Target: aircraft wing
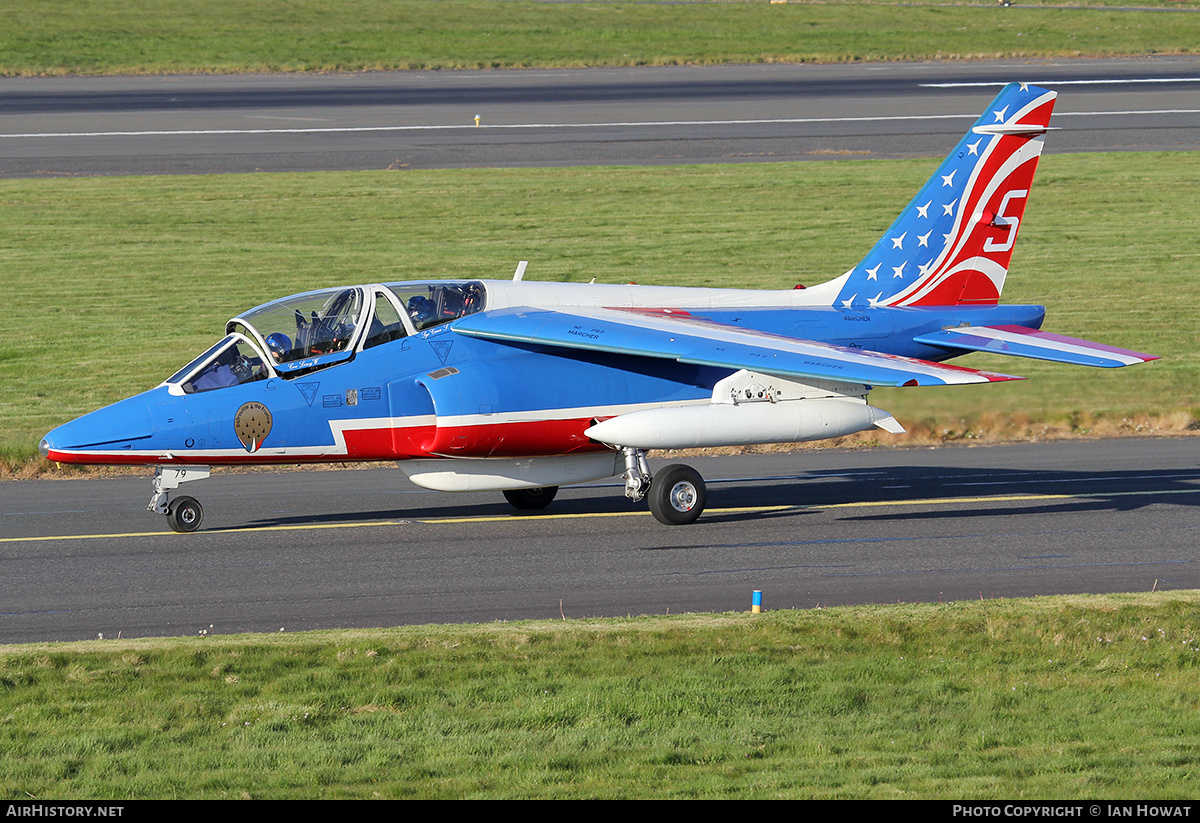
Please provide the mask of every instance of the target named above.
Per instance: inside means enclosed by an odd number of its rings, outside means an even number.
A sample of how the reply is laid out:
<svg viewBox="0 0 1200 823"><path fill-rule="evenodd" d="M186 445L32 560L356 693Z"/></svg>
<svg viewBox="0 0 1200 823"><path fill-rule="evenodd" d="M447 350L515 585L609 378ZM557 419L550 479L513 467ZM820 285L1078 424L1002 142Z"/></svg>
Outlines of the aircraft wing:
<svg viewBox="0 0 1200 823"><path fill-rule="evenodd" d="M664 359L690 364L746 370L792 378L834 380L876 386L909 386L984 383L1023 378L755 331L664 310L581 309L559 310L512 307L465 316L452 324L455 333L504 342L532 344Z"/></svg>
<svg viewBox="0 0 1200 823"><path fill-rule="evenodd" d="M1081 365L1112 368L1155 360L1158 356L1112 347L1076 338L1053 334L1017 325L998 326L967 326L945 329L913 338L916 342L942 347L1007 355Z"/></svg>

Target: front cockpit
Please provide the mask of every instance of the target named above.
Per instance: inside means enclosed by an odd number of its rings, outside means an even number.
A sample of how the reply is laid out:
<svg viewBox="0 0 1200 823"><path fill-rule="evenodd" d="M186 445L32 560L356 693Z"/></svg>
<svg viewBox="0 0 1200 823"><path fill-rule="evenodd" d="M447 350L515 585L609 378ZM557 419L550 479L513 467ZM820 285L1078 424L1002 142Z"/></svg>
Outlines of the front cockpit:
<svg viewBox="0 0 1200 823"><path fill-rule="evenodd" d="M476 281L448 282L406 282L317 290L276 300L239 315L226 323L226 337L164 382L173 394L193 394L274 377L291 378L354 359L358 353L484 309L487 298L484 284Z"/></svg>

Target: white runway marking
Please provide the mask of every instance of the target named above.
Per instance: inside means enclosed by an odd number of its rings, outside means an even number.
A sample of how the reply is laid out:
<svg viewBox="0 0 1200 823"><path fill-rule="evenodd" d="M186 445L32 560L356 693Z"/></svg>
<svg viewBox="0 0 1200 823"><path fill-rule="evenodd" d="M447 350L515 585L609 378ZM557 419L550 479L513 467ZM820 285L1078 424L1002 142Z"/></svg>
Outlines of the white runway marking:
<svg viewBox="0 0 1200 823"><path fill-rule="evenodd" d="M1039 81L1028 81L1029 85L1043 86L1049 88L1066 85L1117 85L1145 83L1177 83L1200 82L1200 77L1192 78L1095 79L1087 80ZM947 83L935 83L919 84L924 88L956 88L979 87L1002 87L1008 84L1004 82L949 82Z"/></svg>
<svg viewBox="0 0 1200 823"><path fill-rule="evenodd" d="M965 114L852 117L671 121L585 123L549 123L476 125L471 124L339 127L162 130L79 132L1 133L0 138L10 139L25 138L177 136L360 133L374 132L499 130L510 129L568 129L591 128L671 127L739 125L795 124L907 121L970 120L979 118L977 113ZM1085 117L1123 115L1200 114L1200 109L1161 109L1149 110L1069 112L1055 112L1055 117Z"/></svg>

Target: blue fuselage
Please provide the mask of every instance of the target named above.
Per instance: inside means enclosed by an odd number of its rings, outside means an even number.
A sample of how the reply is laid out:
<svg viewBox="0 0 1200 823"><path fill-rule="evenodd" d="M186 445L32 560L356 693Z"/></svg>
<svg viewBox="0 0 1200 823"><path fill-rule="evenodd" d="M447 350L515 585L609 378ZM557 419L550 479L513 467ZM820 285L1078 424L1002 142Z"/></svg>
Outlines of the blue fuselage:
<svg viewBox="0 0 1200 823"><path fill-rule="evenodd" d="M510 457L584 452L605 449L582 434L594 421L638 409L706 400L730 370L622 354L488 340L456 334L453 321L354 353L351 357L291 378L280 374L210 391L187 393L168 383L87 415L51 431L41 444L44 455L61 462L109 464L231 464L390 460L435 456ZM1045 316L1043 307L994 305L938 308L758 308L694 310L693 314L730 326L843 347L938 362L961 352L916 343L913 337L952 326L1014 324L1037 329Z"/></svg>

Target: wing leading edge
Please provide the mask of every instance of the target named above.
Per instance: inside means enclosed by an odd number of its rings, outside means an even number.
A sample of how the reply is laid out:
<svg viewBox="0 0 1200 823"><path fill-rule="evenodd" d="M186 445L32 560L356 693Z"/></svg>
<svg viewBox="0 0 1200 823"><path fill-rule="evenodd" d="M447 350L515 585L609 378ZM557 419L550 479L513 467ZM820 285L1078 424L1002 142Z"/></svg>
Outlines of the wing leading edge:
<svg viewBox="0 0 1200 823"><path fill-rule="evenodd" d="M748 330L685 315L636 315L619 309L572 309L568 311L515 307L466 316L451 325L458 334L502 342L530 344L665 359L688 364L747 370L790 378L846 381L872 386L917 386L986 383L1023 378Z"/></svg>

